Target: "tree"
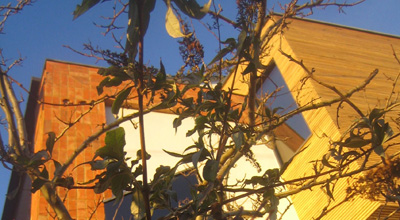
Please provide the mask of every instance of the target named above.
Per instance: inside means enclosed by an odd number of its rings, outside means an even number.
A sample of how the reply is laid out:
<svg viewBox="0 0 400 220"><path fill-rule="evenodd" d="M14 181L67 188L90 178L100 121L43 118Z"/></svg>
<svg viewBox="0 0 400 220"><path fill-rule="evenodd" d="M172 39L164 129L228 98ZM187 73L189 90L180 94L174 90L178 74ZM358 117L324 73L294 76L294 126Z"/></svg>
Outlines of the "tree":
<svg viewBox="0 0 400 220"><path fill-rule="evenodd" d="M307 189L323 186L329 198L334 199L332 192L338 180L361 173L367 176L380 173L376 186L366 178L361 178L351 187L344 202L357 195L367 193L374 200L382 193L388 200L399 202L399 194L395 180L398 161L396 155L385 155L387 148L397 145L392 141L399 135L393 131L386 117L397 105L395 98L390 96L384 109L375 108L366 113L351 100L351 96L365 88L379 72L375 71L361 84L348 92L340 91L329 83L320 81L314 76L312 68L283 51L283 55L303 69L308 74L307 78L336 94L337 98L321 102L309 102L283 114L277 114L279 108L270 109L264 105L271 96L259 100L257 96L257 82L260 77L259 72L269 67L259 59L266 55L266 47L271 40L284 32L288 25L288 19L297 16L307 16L317 7L336 7L340 9L358 4L363 1L348 3L325 1L312 1L302 4L295 0L282 6L283 14L279 16L269 15L278 19L269 28L268 34L262 34L267 21L267 8L265 0L258 1L246 0L237 1L238 13L235 21L223 16L221 11L217 11L215 3L211 0L202 7L194 0L166 0L166 28L171 37L180 38L180 48L184 64L173 80L166 76L163 62L158 69L143 65L144 40L151 14L156 4L156 0L136 1L132 0L118 2L115 8L119 10L106 27L107 32L113 31L121 14L128 12L127 43L115 42L124 49L118 52L106 51L87 45L91 53L86 55L106 60L111 67L100 69L99 73L105 77L97 88L100 95L107 86L121 88L113 97L112 112L117 113L131 94L138 94L139 112L125 116L110 124L106 125L78 146L76 152L63 164L51 159L52 148L63 134L49 133L46 151L31 152L27 140L26 129L18 102L10 84L12 79L7 73L13 64L5 70L1 69L0 91L2 96L2 108L7 121L9 144L0 143L3 161L29 174L32 180L33 191L40 189L60 219L72 219L56 191L57 187L74 188L74 181L65 175L66 170L83 150L94 140L106 133L106 145L96 151L95 159L87 162L93 169L102 172L86 184L99 193L111 188L118 201L122 199L124 190L133 192L132 213L137 219L151 219L151 209L166 207L171 211L164 219L210 217L217 219L252 217L267 215L272 219L277 218L277 207L279 200ZM304 112L328 106L334 104L348 104L361 118L353 123L339 140L333 140L331 150L322 158L315 158L313 175L285 181L280 178L290 160L280 169L270 169L261 176L253 176L235 186L227 185L228 174L240 158L247 157L252 161L252 146L273 136L274 130L294 116ZM183 118L194 118L195 125L188 135L198 134L197 142L187 149L189 153L183 154L167 152L179 158L175 167L160 167L152 181L148 182L146 159L147 159L143 116L152 111L179 106L173 128L178 129ZM218 39L221 49L207 66L203 60L204 53L200 41L187 23L185 17L200 21L208 13L215 19L215 29L218 34L221 21L231 25L238 30L239 36L226 39ZM191 162L199 183L191 201L177 208L170 207L172 181L178 167ZM123 156L124 130L120 128L112 130L121 123L138 117L141 137L141 149L137 159L129 161ZM233 102L235 80L223 91L221 81L228 72L235 78L240 74L249 76L249 91L240 106ZM1 28L8 16L19 11L31 1L25 0L14 6L10 4L0 8L4 15ZM73 13L76 19L91 8L103 2L96 0L84 0ZM248 210L232 205L236 200L255 195L254 209ZM382 158L382 162L375 164L367 163L374 152ZM46 167L49 162L58 167L54 176L49 176ZM294 184L294 189L279 193L276 189ZM196 88L197 97L184 96L191 88ZM147 95L153 103L150 108L145 106L144 100ZM364 165L356 169L348 169L359 160ZM333 209L329 205L321 213L321 218ZM206 141L218 137L217 146L211 145ZM105 98L93 101L92 105L104 102ZM157 94L162 94L160 101L153 101ZM228 196L230 192L242 193L236 196ZM199 165L203 166L203 174L198 171ZM246 66L243 71L239 73L240 66ZM212 86L216 78L218 83ZM80 121L76 120L71 126Z"/></svg>

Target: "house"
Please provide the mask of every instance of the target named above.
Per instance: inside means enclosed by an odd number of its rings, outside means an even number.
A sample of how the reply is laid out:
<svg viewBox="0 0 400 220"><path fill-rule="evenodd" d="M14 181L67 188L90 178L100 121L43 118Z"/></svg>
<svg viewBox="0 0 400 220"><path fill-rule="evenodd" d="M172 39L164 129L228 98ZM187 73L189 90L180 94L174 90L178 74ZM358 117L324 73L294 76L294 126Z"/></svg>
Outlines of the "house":
<svg viewBox="0 0 400 220"><path fill-rule="evenodd" d="M294 59L303 63L305 67L312 71L315 78L345 92L350 90L361 84L376 68L380 72L366 89L353 95L351 99L362 111L367 112L374 108L383 108L387 102L386 98L391 94L393 81L399 73L400 65L393 56L394 52L400 55L400 37L305 19L290 19L287 26L282 35L273 37L269 42L266 56L262 58L262 63L270 66L265 72L260 73L261 78L266 79L263 83L268 85L268 80L274 81L277 74L281 76L300 107L312 101L321 102L335 98L337 94L312 80L304 80L308 74L300 65L288 58L288 54ZM328 151L331 140L338 140L355 119L359 117L355 111L345 104L340 107L336 104L315 110L307 111L302 113L306 124L311 132L302 145L304 150L295 157L283 176L287 180L295 179L312 174L313 166L312 161L322 158ZM372 201L358 197L330 211L323 219L375 219L379 216L385 216L398 209L396 204L385 204L385 201ZM305 190L291 197L298 215L299 219L312 219L318 217L328 201L326 193L319 187L315 187L311 190ZM337 183L333 194L336 199L328 209L339 203L345 196L345 191L349 183L345 178ZM236 84L236 93L240 95L247 94L247 77L238 77ZM264 31L268 30L281 17L273 17L268 22ZM370 162L376 162L380 160L379 156L370 157ZM397 151L399 147L388 150L389 155ZM226 85L230 85L232 81L232 76L227 81ZM397 86L393 92L398 95L399 90ZM304 128L300 127L296 130L299 134ZM395 117L397 113L393 112L391 116ZM362 166L360 161L357 166ZM336 116L340 112L340 117Z"/></svg>
<svg viewBox="0 0 400 220"><path fill-rule="evenodd" d="M392 48L400 54L400 37L303 19L291 19L288 28L284 30L282 37L273 37L268 44L268 50L261 62L269 67L261 74L260 93L284 86L288 89L285 106L286 111L296 106L288 98L293 98L300 106L314 100L322 101L338 97L327 89L311 80L303 81L307 74L302 67L290 60L280 50L294 58L302 61L306 67L314 70L314 75L322 81L331 83L341 91L347 91L362 83L367 76L377 68L381 72L365 90L352 96L352 100L364 111L385 104L385 98L393 90L386 79L396 78L400 66L394 58ZM109 110L110 103L106 102L92 106L92 100L98 100L96 88L102 79L97 73L97 67L54 60L46 60L41 79L33 79L25 119L28 123L29 136L35 151L45 149L47 134L52 131L60 135L65 129L69 129L56 144L53 151L53 159L62 162L66 161L68 156L72 154L80 143L106 123L114 120ZM275 152L265 147L258 149L256 155L269 167L278 166L293 157L295 153L302 149L301 153L296 156L284 174L284 179L294 179L311 173L313 165L309 162L322 157L327 152L330 140L326 136L337 140L357 115L345 105L339 110L342 116L338 124L337 116L338 104L308 111L279 128L275 134L279 138ZM10 183L9 193L18 185L23 186L15 198L6 202L2 219L53 219L54 213L38 191L31 196L29 178L13 172ZM181 150L192 143L191 138L182 138L193 122L184 122L183 127L178 129L177 139L171 140L176 135L171 123L176 116L164 111L155 113L146 117L149 133L155 128L163 130L158 137L149 140L149 152L154 159L149 161L151 171L160 164L173 164L159 146L160 142L164 146ZM93 214L92 219L105 219L106 211L103 201L112 198L110 192L96 194L91 190L59 189L59 192L72 216L77 219L87 219ZM362 198L356 198L329 212L325 219L369 219L379 216L379 213L389 213L397 208L383 202L366 200ZM306 190L291 197L299 219L311 219L317 217L326 204L327 196L318 186L310 190ZM73 176L76 182L84 182L95 177L96 173L91 170L89 166L77 166L82 163L91 160L96 150L104 145L104 138L99 138L81 153L66 173ZM235 91L236 95L247 95L246 76L236 78ZM348 186L348 181L344 180L337 184L334 193L338 203L343 197L343 192ZM227 89L234 78L229 75L223 87ZM271 17L266 26L265 31L277 20ZM78 118L80 122L69 128L68 123ZM137 148L129 148L127 153L135 156ZM54 172L55 167L50 164L47 168L50 174ZM278 98L268 106L274 109L274 103L280 102ZM135 140L135 132L133 128L129 136ZM121 113L135 110L134 104L132 110L124 109ZM252 167L238 167L246 171ZM88 108L92 108L90 113L86 115ZM376 161L378 157L371 159Z"/></svg>

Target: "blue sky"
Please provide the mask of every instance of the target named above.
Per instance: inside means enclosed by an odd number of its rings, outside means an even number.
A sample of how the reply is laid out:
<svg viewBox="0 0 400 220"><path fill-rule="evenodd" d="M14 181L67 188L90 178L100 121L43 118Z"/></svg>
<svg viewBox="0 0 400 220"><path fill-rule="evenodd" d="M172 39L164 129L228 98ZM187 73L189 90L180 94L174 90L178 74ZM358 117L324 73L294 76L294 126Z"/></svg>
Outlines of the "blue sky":
<svg viewBox="0 0 400 220"><path fill-rule="evenodd" d="M22 83L25 87L29 87L31 77L40 77L43 69L44 62L46 58L96 65L106 65L102 63L97 63L93 60L77 54L63 47L63 45L68 45L78 50L82 49L82 44L90 41L94 45L99 45L105 49L113 49L114 42L109 35L104 36L100 33L105 31L94 26L92 22L103 23L105 22L98 18L102 15L110 16L112 12L112 1L104 3L75 20L72 20L72 13L81 0L39 0L32 6L25 8L22 13L11 17L7 22L3 35L0 35L0 46L3 50L3 55L11 61L21 56L25 59L23 65L14 68L11 72L12 76ZM316 10L314 15L309 18L333 23L400 36L400 0L368 0L364 3L351 8L345 8L346 14L338 13L337 8L330 8L323 10ZM181 65L177 41L168 36L164 28L165 4L159 0L153 13L145 44L145 62L157 66L162 58L167 72L174 73ZM216 40L197 22L193 22L198 28L197 33L201 38L205 38L206 62L212 59L217 47ZM0 172L0 211L1 213L8 184L9 172L1 167ZM234 0L225 0L223 13L231 18L235 13ZM236 33L229 29L227 24L223 24L226 28L222 33L222 38L236 37ZM269 8L279 8L275 1L269 0ZM18 90L26 100L27 95ZM197 0L202 4L207 0ZM22 105L25 112L25 102Z"/></svg>

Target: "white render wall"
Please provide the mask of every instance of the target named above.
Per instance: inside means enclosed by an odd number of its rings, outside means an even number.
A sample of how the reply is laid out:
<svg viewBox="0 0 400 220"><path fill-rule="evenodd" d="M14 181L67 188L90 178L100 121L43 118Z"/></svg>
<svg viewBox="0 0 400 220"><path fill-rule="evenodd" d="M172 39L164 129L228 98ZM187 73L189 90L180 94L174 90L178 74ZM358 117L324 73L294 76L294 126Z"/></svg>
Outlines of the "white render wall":
<svg viewBox="0 0 400 220"><path fill-rule="evenodd" d="M148 171L148 176L151 180L157 167L161 165L173 167L179 159L179 158L171 156L164 152L163 149L173 152L179 153L183 153L184 149L194 143L191 137L186 137L186 133L193 125L193 120L187 119L183 121L181 126L178 129L176 133L172 123L177 116L172 114L154 112L144 115L145 126L145 135L146 149L147 153L151 155L151 158L147 161ZM119 126L125 128L125 133L126 145L124 149L127 153L126 157L136 158L136 154L140 147L140 143L139 128L135 129L132 123L136 123L138 127L138 119L133 119L135 120L124 122ZM107 124L115 119L111 112L111 107L106 107ZM138 110L126 109L121 109L118 116L127 115L135 112Z"/></svg>
<svg viewBox="0 0 400 220"><path fill-rule="evenodd" d="M197 134L190 137L186 137L186 132L194 127L194 119L187 119L183 120L182 124L175 133L173 126L173 121L178 115L154 112L144 115L145 127L145 138L147 151L151 156L147 163L148 169L148 176L151 180L156 169L161 165L173 167L180 158L171 156L164 152L163 149L174 152L183 154L184 149L193 144L198 139ZM257 161L263 169L258 174L256 168L244 158L240 159L237 164L231 171L228 184L234 184L238 180L249 179L256 174L260 176L268 169L279 167L274 152L265 145L257 145L252 148ZM131 121L126 121L119 126L124 127L126 143L125 150L127 153L127 157L136 158L136 152L140 149L139 128L135 129L132 123L138 124L138 118ZM297 215L293 207L285 214L284 219L294 220L298 219ZM107 123L111 122L115 119L111 112L111 107L106 108ZM251 204L248 199L243 199L238 202L238 205L242 205L246 208L251 208ZM138 110L129 109L120 109L119 116L130 114ZM280 200L280 210L285 210L288 203L284 200ZM200 173L202 173L202 167L200 166ZM187 164L190 166L193 164Z"/></svg>

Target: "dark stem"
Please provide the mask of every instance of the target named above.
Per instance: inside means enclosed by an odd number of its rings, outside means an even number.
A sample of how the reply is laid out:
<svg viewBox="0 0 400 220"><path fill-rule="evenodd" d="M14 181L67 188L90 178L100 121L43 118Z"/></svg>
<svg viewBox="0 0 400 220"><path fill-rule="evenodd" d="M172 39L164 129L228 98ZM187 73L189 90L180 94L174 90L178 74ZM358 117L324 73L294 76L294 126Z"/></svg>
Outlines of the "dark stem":
<svg viewBox="0 0 400 220"><path fill-rule="evenodd" d="M144 80L144 69L143 65L144 41L144 36L142 16L143 8L143 1L137 1L138 6L139 10L138 9L139 25L139 45L138 43L139 51L138 49L139 55L139 74L138 79L139 77L138 93L139 115L139 130L140 134L141 154L142 159L143 181L143 188L142 192L144 200L145 205L146 217L147 220L151 220L151 214L149 198L149 188L147 180L147 174L146 151L145 139L144 126L143 102Z"/></svg>
<svg viewBox="0 0 400 220"><path fill-rule="evenodd" d="M255 33L253 41L253 47L252 52L253 62L259 62L260 48L261 37L260 39L262 29L264 26L265 18L266 4L266 0L263 0L257 3L258 13L257 23L253 33ZM255 123L256 98L256 92L257 94L256 87L258 69L256 67L250 74L249 95L248 99L249 103L249 127L253 127Z"/></svg>
<svg viewBox="0 0 400 220"><path fill-rule="evenodd" d="M218 40L219 52L222 50L221 37L221 32L220 28L219 17L217 16L215 16L215 21L217 25ZM219 75L219 81L222 81L222 60L223 60L221 57L220 62L218 67ZM215 3L214 1L213 4L214 10L216 10L217 12L216 8ZM220 11L218 11L217 14L218 16L220 12Z"/></svg>

